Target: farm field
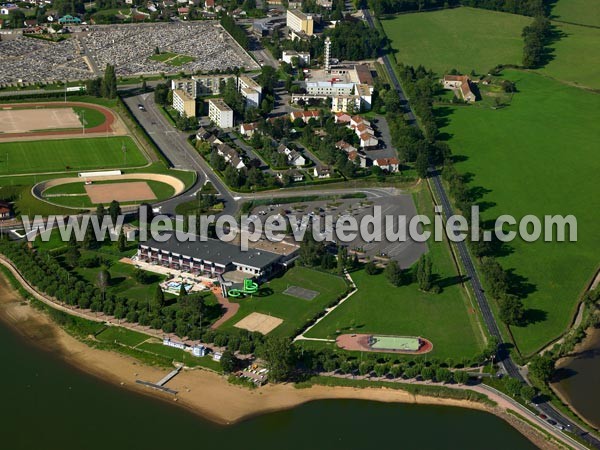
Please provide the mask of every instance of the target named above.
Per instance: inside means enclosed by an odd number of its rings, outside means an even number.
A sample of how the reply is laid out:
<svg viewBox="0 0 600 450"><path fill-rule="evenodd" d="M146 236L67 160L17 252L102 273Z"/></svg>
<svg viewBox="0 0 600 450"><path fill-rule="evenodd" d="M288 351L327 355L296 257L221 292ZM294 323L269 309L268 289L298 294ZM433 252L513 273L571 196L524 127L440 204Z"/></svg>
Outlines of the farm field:
<svg viewBox="0 0 600 450"><path fill-rule="evenodd" d="M478 73L484 73L499 64L521 64L523 45L521 35L523 27L530 23L531 19L527 17L492 11L461 7L438 11L398 15L392 19L381 21L386 34L391 41L392 48L396 51L395 56L397 62L415 66L421 64L441 75L453 68L469 74L473 69Z"/></svg>
<svg viewBox="0 0 600 450"><path fill-rule="evenodd" d="M591 50L600 48L600 28L596 28L553 22L553 27L562 37L550 45L553 57L539 72L562 81L586 88L600 89L600 52Z"/></svg>
<svg viewBox="0 0 600 450"><path fill-rule="evenodd" d="M433 342L433 351L427 355L439 358L453 358L457 359L475 356L483 347L483 338L477 324L477 314L458 281L458 277L447 243L429 241L429 254L432 261L433 272L437 277L437 282L442 288L442 292L438 294L420 292L416 283L395 287L388 282L384 274L369 275L363 270L351 273L358 288L356 293L310 331L305 337L336 339L338 329L341 333L374 333L404 336L421 336ZM428 192L422 188L414 197L419 211L425 214L433 210Z"/></svg>
<svg viewBox="0 0 600 450"><path fill-rule="evenodd" d="M257 312L283 319L283 323L273 330L269 335L282 336L291 336L303 325L319 313L346 291L346 282L342 277L302 267L294 267L279 278L275 278L260 286L258 294L237 300L229 299L240 304L240 308L237 314L219 328L229 330L234 329L234 325L242 319L253 312ZM320 292L313 300L306 300L287 295L282 293L290 286L296 286Z"/></svg>
<svg viewBox="0 0 600 450"><path fill-rule="evenodd" d="M73 171L112 168L132 167L144 165L147 161L129 136L117 137L66 139L39 141L6 142L0 144L0 175L48 172ZM122 150L125 145L126 155Z"/></svg>
<svg viewBox="0 0 600 450"><path fill-rule="evenodd" d="M521 279L519 284L527 312L528 326L511 328L517 344L523 355L531 354L562 333L570 323L575 312L577 300L597 268L600 243L597 227L600 212L598 173L600 166L597 156L597 144L600 140L600 96L532 73L510 70L504 75L516 83L518 91L508 108L496 110L467 107L440 107L436 111L445 121L440 131L449 135L449 143L455 154L466 159L456 164L459 172L474 174L471 186L490 190L481 200L490 207L482 215L482 219L494 219L501 214L510 214L518 219L527 214L543 217L548 214L575 215L578 223L578 241L574 243L527 243L517 240L509 244L509 254L499 259L500 263Z"/></svg>
<svg viewBox="0 0 600 450"><path fill-rule="evenodd" d="M591 26L600 27L600 3L587 0L558 0L554 5L551 12L553 18L562 21Z"/></svg>

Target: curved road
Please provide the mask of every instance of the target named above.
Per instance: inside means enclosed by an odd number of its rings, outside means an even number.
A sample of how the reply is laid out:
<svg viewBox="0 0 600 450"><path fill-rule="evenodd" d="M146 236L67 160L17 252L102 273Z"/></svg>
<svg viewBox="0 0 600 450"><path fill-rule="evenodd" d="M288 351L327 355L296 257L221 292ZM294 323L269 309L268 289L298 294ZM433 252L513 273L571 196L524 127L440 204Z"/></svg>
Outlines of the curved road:
<svg viewBox="0 0 600 450"><path fill-rule="evenodd" d="M476 271L474 264L465 242L463 241L455 244L482 314L483 319L490 334L498 339L501 344L503 339L499 328ZM567 430L575 434L592 446L600 449L600 440L576 424L547 402L537 403L537 410L554 419ZM414 126L418 126L414 115L391 64L387 53L383 58L384 64L390 78L405 108L405 114L407 118ZM521 372L518 365L513 361L508 351L501 345L498 354L499 364L508 375L527 384L527 379ZM442 206L446 217L453 215L453 209L437 170L431 169L431 177L436 193ZM364 17L371 28L376 28L369 10L363 10Z"/></svg>

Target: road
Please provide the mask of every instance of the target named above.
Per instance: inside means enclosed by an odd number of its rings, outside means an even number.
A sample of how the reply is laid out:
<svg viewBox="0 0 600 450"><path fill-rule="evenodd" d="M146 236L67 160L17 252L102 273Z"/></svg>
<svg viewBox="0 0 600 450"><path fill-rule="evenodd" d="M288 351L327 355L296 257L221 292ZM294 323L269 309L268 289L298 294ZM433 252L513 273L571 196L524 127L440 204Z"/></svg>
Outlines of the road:
<svg viewBox="0 0 600 450"><path fill-rule="evenodd" d="M197 179L195 183L185 196L193 197L198 190L208 181L212 183L224 203L224 213L234 215L237 209L233 196L220 179L211 169L201 156L189 143L187 139L189 134L176 130L164 116L159 112L159 106L155 104L153 94L148 93L124 98L125 102L142 127L147 130L152 139L174 168L197 171ZM175 214L175 205L182 202L182 195L157 204L161 207L161 213ZM138 109L139 103L145 107L144 111Z"/></svg>
<svg viewBox="0 0 600 450"><path fill-rule="evenodd" d="M483 289L472 259L465 242L456 243L460 258L482 314L484 322L490 334L498 339L501 344L503 339L488 300ZM561 426L577 435L595 448L600 448L600 440L566 417L548 402L541 402L536 406L539 411L556 420ZM405 108L405 114L410 123L417 127L417 122L413 111L409 104L391 64L388 55L383 55L384 64L390 78ZM527 384L527 379L521 372L518 366L513 360L502 344L498 353L499 363L502 369L510 376ZM439 172L434 169L431 173L431 179L438 198L443 207L443 211L447 218L453 214L453 209L441 180ZM369 10L363 10L364 17L371 28L376 28Z"/></svg>

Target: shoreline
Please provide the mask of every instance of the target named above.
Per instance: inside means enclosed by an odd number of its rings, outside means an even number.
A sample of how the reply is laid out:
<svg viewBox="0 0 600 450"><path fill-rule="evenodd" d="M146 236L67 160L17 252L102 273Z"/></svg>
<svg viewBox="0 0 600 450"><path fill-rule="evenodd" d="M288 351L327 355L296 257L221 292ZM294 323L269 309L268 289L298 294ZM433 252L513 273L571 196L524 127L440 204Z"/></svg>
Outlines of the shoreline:
<svg viewBox="0 0 600 450"><path fill-rule="evenodd" d="M599 431L599 424L595 424L583 414L573 405L572 400L567 394L559 382L549 384L553 392L560 400L563 403L577 415L577 417L594 430ZM575 346L571 354L583 353L597 348L600 342L600 329L593 328L586 330L586 337ZM574 359L574 356L568 356L568 355L559 359L556 363L556 369L562 369L568 366L570 362Z"/></svg>
<svg viewBox="0 0 600 450"><path fill-rule="evenodd" d="M402 390L383 388L332 387L317 385L300 390L290 383L264 386L253 390L230 384L224 376L201 369L184 370L169 382L169 387L180 392L176 396L149 389L135 383L136 379L155 381L163 377L170 370L143 364L132 357L115 352L94 348L72 336L51 320L45 313L34 308L14 290L4 275L0 273L0 320L18 333L43 349L52 351L71 366L78 370L130 391L184 407L188 411L204 419L223 426L230 425L264 414L290 409L309 402L321 400L352 399L394 403L463 407L493 414L506 421L538 447L550 449L558 448L555 443L525 422L509 414L501 406L493 407L472 401L415 395Z"/></svg>

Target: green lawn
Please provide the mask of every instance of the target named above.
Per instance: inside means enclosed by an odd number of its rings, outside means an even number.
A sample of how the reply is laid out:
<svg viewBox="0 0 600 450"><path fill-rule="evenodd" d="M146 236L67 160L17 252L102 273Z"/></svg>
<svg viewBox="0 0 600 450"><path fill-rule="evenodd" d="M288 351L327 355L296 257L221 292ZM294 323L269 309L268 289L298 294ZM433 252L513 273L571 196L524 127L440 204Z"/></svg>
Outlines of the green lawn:
<svg viewBox="0 0 600 450"><path fill-rule="evenodd" d="M600 41L600 28L596 28L553 22L554 29L561 34L560 39L550 45L552 57L550 61L539 71L544 74L575 85L595 89L600 89Z"/></svg>
<svg viewBox="0 0 600 450"><path fill-rule="evenodd" d="M490 190L481 200L491 207L483 213L484 218L492 219L501 214L509 214L519 218L527 214L542 216L548 214L575 214L578 222L578 243L526 243L517 240L509 245L513 252L499 259L503 266L523 278L523 292L529 293L524 301L531 323L526 327L513 327L512 331L522 353L530 354L561 334L571 322L578 298L597 268L600 245L597 222L600 217L598 143L600 139L600 96L530 73L514 71L506 71L506 77L516 82L518 91L508 108L496 110L467 107L445 107L437 110L448 124L440 130L450 135L449 143L454 154L466 157L465 161L457 164L458 171L475 174L470 185Z"/></svg>
<svg viewBox="0 0 600 450"><path fill-rule="evenodd" d="M94 206L85 191L85 185L82 181L81 183L71 183L52 187L44 192L44 196L50 201L57 204L68 207L87 208ZM158 201L167 199L173 196L174 192L173 187L165 183L152 180L147 180L146 182L154 193ZM97 182L93 184L108 184L123 183L142 180L121 180L119 181L113 181ZM137 202L122 202L123 205L135 204L142 203L142 200ZM64 196L54 197L48 197L48 195L57 195L60 194L68 194ZM82 195L72 195L74 194L84 194Z"/></svg>
<svg viewBox="0 0 600 450"><path fill-rule="evenodd" d="M43 172L75 171L121 167L133 167L145 164L146 160L132 139L126 135L122 137L87 138L0 143L0 175L9 174L19 174ZM123 151L123 145L126 150L126 164Z"/></svg>
<svg viewBox="0 0 600 450"><path fill-rule="evenodd" d="M478 73L484 73L499 64L521 64L523 45L521 35L522 29L531 22L530 18L522 16L480 9L462 7L438 11L399 15L392 19L381 21L386 34L391 41L392 48L396 51L395 57L398 62L415 66L421 64L441 75L453 68L468 73L473 69Z"/></svg>
<svg viewBox="0 0 600 450"><path fill-rule="evenodd" d="M103 113L95 109L82 107L73 107L73 109L85 126L85 128L93 128L97 126L102 125L105 121L105 117Z"/></svg>
<svg viewBox="0 0 600 450"><path fill-rule="evenodd" d="M159 54L155 54L150 57L150 60L162 62L172 66L180 66L187 63L195 60L195 58L187 55L183 55L175 53L169 52L163 52Z"/></svg>
<svg viewBox="0 0 600 450"><path fill-rule="evenodd" d="M319 313L346 291L346 284L343 278L326 273L302 267L294 267L286 272L282 277L275 278L260 286L259 294L236 301L241 305L238 313L221 327L221 329L233 329L233 325L252 312L257 312L274 316L284 320L284 322L272 331L269 335L284 336L292 336L296 331ZM319 292L319 295L312 300L306 300L282 294L290 286L297 286Z"/></svg>
<svg viewBox="0 0 600 450"><path fill-rule="evenodd" d="M435 348L427 355L443 359L448 357L456 359L475 356L482 348L482 337L478 327L476 313L462 286L458 283L457 274L447 243L431 241L429 245L429 254L432 260L434 273L443 289L439 294L421 292L415 283L399 287L393 287L382 273L375 275L369 275L362 270L351 274L359 290L351 298L340 306L308 333L306 337L326 338L335 339L338 330L343 333L378 333L405 336L421 336L430 340ZM433 211L429 194L422 188L415 196L418 210L425 215Z"/></svg>
<svg viewBox="0 0 600 450"><path fill-rule="evenodd" d="M596 1L582 0L558 0L555 4L552 10L552 17L562 21L591 26L600 27L600 2Z"/></svg>

